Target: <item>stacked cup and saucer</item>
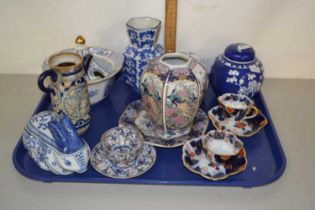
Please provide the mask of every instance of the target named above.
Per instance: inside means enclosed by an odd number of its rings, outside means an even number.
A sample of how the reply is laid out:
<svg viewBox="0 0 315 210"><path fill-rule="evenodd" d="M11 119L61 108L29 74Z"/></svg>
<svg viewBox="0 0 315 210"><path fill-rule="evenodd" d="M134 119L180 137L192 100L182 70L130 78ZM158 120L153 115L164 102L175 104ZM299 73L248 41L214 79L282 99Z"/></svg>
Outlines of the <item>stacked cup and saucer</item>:
<svg viewBox="0 0 315 210"><path fill-rule="evenodd" d="M148 171L154 164L156 159L156 152L153 146L144 143L143 135L136 129L130 126L120 126L112 128L107 131L102 135L101 140L92 150L90 160L91 164L95 170L104 175L108 177L115 178L123 179L136 177L141 175Z"/></svg>
<svg viewBox="0 0 315 210"><path fill-rule="evenodd" d="M185 143L183 147L182 158L183 163L186 168L192 172L197 174L207 179L215 181L225 179L231 176L239 173L245 170L247 165L246 151L241 140L239 139L233 134L229 132L215 130L211 130L206 134L198 138L189 141Z"/></svg>
<svg viewBox="0 0 315 210"><path fill-rule="evenodd" d="M218 105L209 110L208 114L215 128L219 130L228 131L240 137L249 137L257 133L268 123L267 119L255 105L253 101L248 97L244 95L237 94L231 93L226 93L218 97Z"/></svg>

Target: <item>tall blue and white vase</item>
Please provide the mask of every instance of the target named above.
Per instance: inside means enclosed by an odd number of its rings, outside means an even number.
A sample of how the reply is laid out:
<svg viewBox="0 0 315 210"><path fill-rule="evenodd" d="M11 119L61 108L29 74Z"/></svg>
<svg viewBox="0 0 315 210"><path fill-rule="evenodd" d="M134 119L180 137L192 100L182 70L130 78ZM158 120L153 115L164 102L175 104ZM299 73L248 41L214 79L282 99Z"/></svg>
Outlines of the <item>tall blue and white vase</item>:
<svg viewBox="0 0 315 210"><path fill-rule="evenodd" d="M150 17L136 17L129 20L126 25L127 27L127 31L130 41L130 45L126 49L124 53L124 58L123 71L122 76L126 83L130 85L134 91L140 93L140 82L141 76L145 66L147 65L149 61L157 57L158 57L164 53L164 48L160 44L156 44L158 37L161 25L161 21L157 19Z"/></svg>
<svg viewBox="0 0 315 210"><path fill-rule="evenodd" d="M210 74L210 81L214 90L217 95L221 95L225 93L234 93L246 95L252 98L261 88L263 83L264 77L264 69L262 64L260 60L255 56L255 52L253 48L247 44L239 43L231 44L227 46L223 54L218 56L212 66Z"/></svg>

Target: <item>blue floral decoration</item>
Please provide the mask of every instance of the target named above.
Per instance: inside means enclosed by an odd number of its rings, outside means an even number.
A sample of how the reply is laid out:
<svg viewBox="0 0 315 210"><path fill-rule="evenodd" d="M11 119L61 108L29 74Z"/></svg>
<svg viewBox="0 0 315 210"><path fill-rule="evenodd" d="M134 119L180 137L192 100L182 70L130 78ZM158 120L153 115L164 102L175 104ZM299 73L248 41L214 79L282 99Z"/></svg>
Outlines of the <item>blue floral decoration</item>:
<svg viewBox="0 0 315 210"><path fill-rule="evenodd" d="M140 38L141 40L145 40L152 39L152 41L155 34L157 32L153 30L150 31L141 32L140 34Z"/></svg>
<svg viewBox="0 0 315 210"><path fill-rule="evenodd" d="M138 36L136 32L132 30L129 29L128 32L128 34L130 38L132 43L136 43L138 38Z"/></svg>
<svg viewBox="0 0 315 210"><path fill-rule="evenodd" d="M97 93L100 91L96 90L90 90L89 93L89 97L93 97L99 94Z"/></svg>

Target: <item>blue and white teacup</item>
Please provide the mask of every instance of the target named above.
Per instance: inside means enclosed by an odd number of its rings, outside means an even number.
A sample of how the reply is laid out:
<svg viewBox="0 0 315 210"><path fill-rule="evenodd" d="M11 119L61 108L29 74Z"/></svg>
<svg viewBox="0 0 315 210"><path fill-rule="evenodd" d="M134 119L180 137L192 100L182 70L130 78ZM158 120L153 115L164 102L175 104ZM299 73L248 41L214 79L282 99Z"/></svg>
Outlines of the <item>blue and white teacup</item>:
<svg viewBox="0 0 315 210"><path fill-rule="evenodd" d="M220 106L224 109L224 113L225 117L229 118L233 117L237 121L254 118L256 116L260 113L259 109L255 106L253 101L248 97L244 95L231 93L226 93L218 97L219 106Z"/></svg>
<svg viewBox="0 0 315 210"><path fill-rule="evenodd" d="M135 162L139 154L142 150L144 140L142 134L136 129L132 127L122 126L112 128L107 131L102 135L101 140L102 148L106 157L112 161L117 167L124 168L132 166Z"/></svg>

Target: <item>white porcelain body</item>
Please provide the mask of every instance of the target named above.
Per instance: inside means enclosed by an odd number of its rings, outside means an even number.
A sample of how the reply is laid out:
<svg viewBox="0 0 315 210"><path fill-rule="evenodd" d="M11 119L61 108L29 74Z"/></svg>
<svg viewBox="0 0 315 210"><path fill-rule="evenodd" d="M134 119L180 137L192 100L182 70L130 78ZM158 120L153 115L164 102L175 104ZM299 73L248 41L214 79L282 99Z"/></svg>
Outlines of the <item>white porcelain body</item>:
<svg viewBox="0 0 315 210"><path fill-rule="evenodd" d="M228 132L213 130L212 130L202 137L202 143L204 148L207 152L209 156L218 155L228 156L232 156L238 154L242 148L244 143L233 134Z"/></svg>

